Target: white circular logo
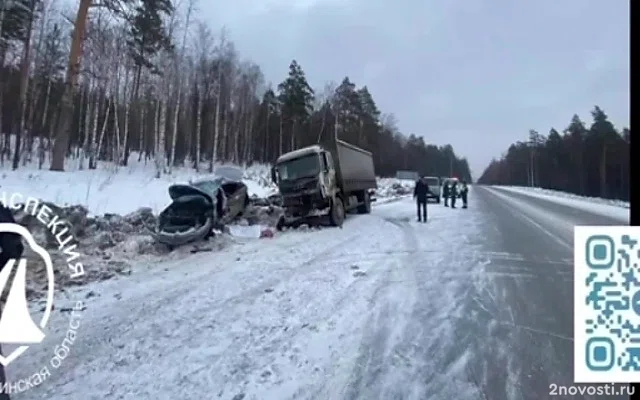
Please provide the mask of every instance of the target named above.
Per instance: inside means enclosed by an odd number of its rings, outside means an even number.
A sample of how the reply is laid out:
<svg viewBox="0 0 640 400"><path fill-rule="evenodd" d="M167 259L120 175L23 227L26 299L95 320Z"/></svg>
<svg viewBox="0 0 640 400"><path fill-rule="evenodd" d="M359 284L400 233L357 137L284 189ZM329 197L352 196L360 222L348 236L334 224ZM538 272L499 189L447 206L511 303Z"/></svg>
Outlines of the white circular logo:
<svg viewBox="0 0 640 400"><path fill-rule="evenodd" d="M16 223L0 223L0 235L18 235L24 244L25 252L28 247L43 261L46 271L46 304L39 321L35 322L28 307L27 294L27 272L34 260L29 260L22 255L20 259L9 259L0 269L0 295L6 292L6 301L0 312L0 344L15 346L9 353L3 346L4 354L0 354L0 364L5 367L12 363L32 346L40 344L46 336L46 329L54 306L55 278L52 257L46 249L37 243L32 234L26 227ZM21 210L43 224L49 234L54 238L65 260L72 280L84 275L84 267L80 260L80 254L77 250L77 243L71 232L68 222L56 215L50 207L31 197L20 203L24 197L14 192L10 197L10 201L6 201L6 193L1 193L0 201L11 210ZM67 357L76 338L76 332L80 325L80 318L85 305L82 301L76 301L72 308L67 331L60 344L53 349L50 362L28 376L2 383L0 393L19 393L41 384L51 375L50 367L56 369L60 367L63 360Z"/></svg>

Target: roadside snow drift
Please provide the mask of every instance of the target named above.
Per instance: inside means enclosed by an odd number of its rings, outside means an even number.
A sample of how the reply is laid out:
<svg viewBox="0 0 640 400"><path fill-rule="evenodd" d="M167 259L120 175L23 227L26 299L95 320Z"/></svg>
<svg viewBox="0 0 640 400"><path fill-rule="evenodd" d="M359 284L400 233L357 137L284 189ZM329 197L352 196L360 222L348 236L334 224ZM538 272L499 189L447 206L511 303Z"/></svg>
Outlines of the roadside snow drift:
<svg viewBox="0 0 640 400"><path fill-rule="evenodd" d="M155 242L149 233L149 228L155 227L157 215L172 201L167 191L170 184L206 177L208 173L199 174L188 168L174 168L171 174L156 178L153 163L137 162L137 156L132 154L130 164L125 168L102 162L94 170L74 168L74 162L67 161L67 172L55 172L29 165L22 167L15 171L6 169L0 170L0 201L14 193L37 198L53 210L58 217L69 222L74 237L86 264L91 266L82 278L71 281L66 274L59 274L58 289L119 276L131 274L141 261L155 261L184 257L196 245L217 250L236 240L261 238L264 228L274 227L283 211L276 201L277 188L271 181L269 165L254 165L244 169L243 182L247 187L251 202L243 216L207 243L191 243L172 252L165 246ZM18 210L14 215L18 223L29 228L51 253L55 266L65 265L55 239L34 216ZM25 256L32 259L34 267L28 269L28 294L30 298L40 297L47 284L44 265L39 258L27 251ZM383 202L387 199L398 199L410 192L413 184L392 179L380 179L378 197ZM219 165L214 170L226 166Z"/></svg>
<svg viewBox="0 0 640 400"><path fill-rule="evenodd" d="M537 188L518 187L506 186L494 186L502 190L509 191L547 200L558 204L562 204L574 208L579 209L600 215L609 216L615 219L624 220L628 221L630 217L629 202L598 198L585 197L563 192Z"/></svg>

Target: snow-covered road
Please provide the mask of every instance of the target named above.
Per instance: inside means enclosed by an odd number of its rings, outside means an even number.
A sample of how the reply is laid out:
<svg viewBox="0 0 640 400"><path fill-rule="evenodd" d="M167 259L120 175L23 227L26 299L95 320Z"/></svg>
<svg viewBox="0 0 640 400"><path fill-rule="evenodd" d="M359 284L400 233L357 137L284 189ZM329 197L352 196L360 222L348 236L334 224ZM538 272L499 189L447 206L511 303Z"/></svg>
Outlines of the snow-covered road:
<svg viewBox="0 0 640 400"><path fill-rule="evenodd" d="M430 223L418 224L414 219L414 206L410 199L377 206L372 215L352 215L342 229L284 233L275 239L251 241L217 253L201 253L124 278L89 287L93 296L87 299L87 308L77 340L66 363L42 385L15 396L21 399L174 399L233 398L244 393L246 399L324 398L394 398L400 394L422 397L429 393L459 393L468 386L464 380L465 349L455 346L454 318L462 318L460 306L474 269L482 269L476 232L479 228L473 210L452 210L436 205L430 207ZM60 341L66 329L66 318L56 318L57 325L41 347L33 348L9 368L9 379L29 373L50 359L51 347ZM466 231L463 235L454 236L453 231ZM406 385L413 381L430 384Z"/></svg>
<svg viewBox="0 0 640 400"><path fill-rule="evenodd" d="M272 239L251 240L217 252L194 254L147 268L141 265L132 276L97 284L82 290L88 306L70 357L44 384L16 395L15 399L90 399L174 400L227 399L231 400L342 399L548 399L549 383L569 384L571 347L571 252L562 242L563 232L553 241L553 229L564 230L564 225L551 226L552 217L533 225L526 220L525 200L498 195L480 188L471 191L471 209L452 209L429 204L429 224L415 223L415 204L409 199L376 206L371 215L351 215L342 229L332 228L284 233ZM68 319L57 312L44 345L31 348L8 369L9 380L24 376L44 366L67 329Z"/></svg>

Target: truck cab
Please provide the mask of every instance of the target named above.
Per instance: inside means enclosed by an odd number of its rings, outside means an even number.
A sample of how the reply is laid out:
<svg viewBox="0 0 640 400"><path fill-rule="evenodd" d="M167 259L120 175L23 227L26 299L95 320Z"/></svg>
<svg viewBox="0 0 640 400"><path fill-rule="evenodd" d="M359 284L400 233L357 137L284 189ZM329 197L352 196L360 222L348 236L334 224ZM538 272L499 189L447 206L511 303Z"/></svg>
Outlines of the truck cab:
<svg viewBox="0 0 640 400"><path fill-rule="evenodd" d="M326 216L330 211L332 200L337 190L335 177L336 173L331 153L319 145L314 145L287 153L279 157L271 171L273 180L277 185L283 200L283 206L285 210L285 218L289 220Z"/></svg>
<svg viewBox="0 0 640 400"><path fill-rule="evenodd" d="M276 161L271 171L272 179L278 186L283 203L284 215L278 225L279 229L285 226L297 226L303 224L319 224L319 220L329 217L329 222L334 226L341 226L348 210L357 209L360 214L370 214L374 191L377 186L372 153L336 138L332 139L321 145L314 145L291 151L280 156Z"/></svg>

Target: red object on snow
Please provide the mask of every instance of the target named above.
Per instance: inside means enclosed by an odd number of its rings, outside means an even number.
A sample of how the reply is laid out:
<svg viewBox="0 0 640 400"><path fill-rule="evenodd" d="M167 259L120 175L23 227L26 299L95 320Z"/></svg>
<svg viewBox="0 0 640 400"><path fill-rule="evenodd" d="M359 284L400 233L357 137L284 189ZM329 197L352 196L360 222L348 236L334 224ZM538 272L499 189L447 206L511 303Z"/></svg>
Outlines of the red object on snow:
<svg viewBox="0 0 640 400"><path fill-rule="evenodd" d="M261 231L260 238L273 238L274 236L274 231L268 228L266 229L264 229Z"/></svg>

